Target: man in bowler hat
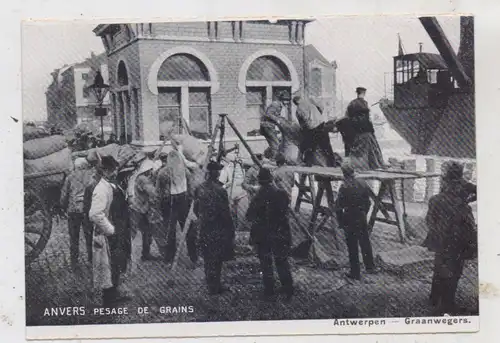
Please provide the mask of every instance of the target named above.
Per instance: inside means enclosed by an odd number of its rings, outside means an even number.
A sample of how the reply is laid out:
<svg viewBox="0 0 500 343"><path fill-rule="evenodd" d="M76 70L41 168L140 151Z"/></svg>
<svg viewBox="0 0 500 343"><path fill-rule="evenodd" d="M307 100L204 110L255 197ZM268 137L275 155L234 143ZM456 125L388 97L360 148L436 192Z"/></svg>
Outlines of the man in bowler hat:
<svg viewBox="0 0 500 343"><path fill-rule="evenodd" d="M223 184L219 181L220 173L223 167L220 163L210 161L207 167L208 173L208 179L198 187L195 193L195 200L194 211L198 218L200 224L199 245L204 261L206 280L209 294L215 295L229 290L221 285L221 274L223 262L234 258L234 244L235 230L230 211L227 191L223 188Z"/></svg>
<svg viewBox="0 0 500 343"><path fill-rule="evenodd" d="M275 295L273 269L273 259L275 264L281 284L280 292L285 294L286 300L290 300L294 293L293 282L288 257L290 252L291 240L291 233L288 218L288 213L290 200L286 191L275 186L272 175L269 169L261 167L258 177L261 187L250 203L246 216L251 223L250 244L256 246L261 269L263 275L264 293L265 300L275 300Z"/></svg>

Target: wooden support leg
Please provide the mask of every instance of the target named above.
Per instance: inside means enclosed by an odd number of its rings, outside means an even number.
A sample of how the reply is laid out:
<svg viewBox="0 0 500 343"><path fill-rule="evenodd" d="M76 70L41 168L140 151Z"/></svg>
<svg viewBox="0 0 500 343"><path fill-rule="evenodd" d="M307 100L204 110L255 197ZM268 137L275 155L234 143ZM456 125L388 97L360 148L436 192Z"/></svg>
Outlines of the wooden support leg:
<svg viewBox="0 0 500 343"><path fill-rule="evenodd" d="M316 222L318 215L320 211L321 203L324 193L325 189L323 183L324 182L320 182L318 188L318 192L315 197L314 200L313 206L313 210L310 222L310 229L311 233L313 233L314 227L314 223Z"/></svg>
<svg viewBox="0 0 500 343"><path fill-rule="evenodd" d="M382 200L387 190L387 186L385 182L382 182L379 191L376 195L372 192L372 198L374 202L368 225L369 232L371 233L372 230L374 226L375 221L377 217L378 212L380 211L383 206L382 204Z"/></svg>
<svg viewBox="0 0 500 343"><path fill-rule="evenodd" d="M397 199L395 180L393 180L388 182L388 185L391 201L394 205L394 210L397 224L400 238L401 242L404 243L406 242L406 224L404 216L404 212L402 208L401 204Z"/></svg>

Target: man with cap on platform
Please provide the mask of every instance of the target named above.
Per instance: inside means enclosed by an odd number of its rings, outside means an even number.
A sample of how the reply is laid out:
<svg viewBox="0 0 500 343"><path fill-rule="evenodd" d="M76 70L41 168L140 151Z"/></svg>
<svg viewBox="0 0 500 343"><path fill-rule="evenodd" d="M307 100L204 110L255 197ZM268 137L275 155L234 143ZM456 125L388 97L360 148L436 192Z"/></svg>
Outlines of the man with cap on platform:
<svg viewBox="0 0 500 343"><path fill-rule="evenodd" d="M368 230L367 215L371 205L370 198L371 193L369 187L364 180L357 179L355 175L355 171L352 165L346 161L341 166L344 178L344 182L339 188L336 206L336 214L339 225L345 232L351 271L346 276L351 279L359 280L361 276L360 274L359 247L361 248L365 268L368 273L372 273L376 272L374 264L373 253Z"/></svg>
<svg viewBox="0 0 500 343"><path fill-rule="evenodd" d="M363 87L356 87L357 98L349 103L346 113L347 123L340 119L337 126L342 135L346 148L346 152L351 158L351 163L360 169L371 170L385 167L382 154L381 149L375 136L375 131L372 123L370 119L370 108L365 98L367 89Z"/></svg>
<svg viewBox="0 0 500 343"><path fill-rule="evenodd" d="M199 243L199 247L204 259L204 263L206 279L209 294L213 295L222 293L227 290L221 283L221 273L223 262L234 258L234 246L235 228L230 212L228 195L219 179L223 166L216 162L212 161L207 165L208 175L208 179L197 188L195 192L195 196L194 211L198 218L200 224Z"/></svg>
<svg viewBox="0 0 500 343"><path fill-rule="evenodd" d="M435 308L435 314L450 314L456 311L454 300L459 280L462 275L465 261L477 257L477 234L475 220L472 209L468 204L467 190L463 187L463 166L455 162L451 162L444 171L443 180L446 184L442 189L440 193L432 197L429 201L428 211L426 217L426 222L429 232L422 245L435 253L433 281L431 287L430 302Z"/></svg>
<svg viewBox="0 0 500 343"><path fill-rule="evenodd" d="M263 276L264 292L265 299L271 301L275 299L273 259L276 266L281 285L280 293L285 293L286 300L290 300L294 293L293 282L288 257L290 253L291 241L291 232L288 219L288 215L290 200L287 193L282 189L276 187L273 182L273 178L269 169L265 168L261 168L258 177L261 187L251 202L246 215L247 220L251 223L250 244L256 246L261 270Z"/></svg>
<svg viewBox="0 0 500 343"><path fill-rule="evenodd" d="M326 158L327 166L334 167L338 165L338 159L331 146L329 133L325 126L325 119L320 111L319 107L313 104L312 102L305 99L300 96L295 96L293 99L293 103L297 106L296 115L298 121L302 129L303 135L303 140L301 150L305 155L304 159L307 165L312 165L314 162L314 155L317 149L321 150Z"/></svg>

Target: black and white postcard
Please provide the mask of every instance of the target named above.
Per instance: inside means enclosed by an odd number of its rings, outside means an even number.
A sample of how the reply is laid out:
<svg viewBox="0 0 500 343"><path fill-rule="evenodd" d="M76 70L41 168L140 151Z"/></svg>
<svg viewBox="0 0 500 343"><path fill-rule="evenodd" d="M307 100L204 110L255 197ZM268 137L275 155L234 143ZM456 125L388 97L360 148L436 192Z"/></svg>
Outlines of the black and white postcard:
<svg viewBox="0 0 500 343"><path fill-rule="evenodd" d="M476 332L479 328L478 231L475 82L475 17L471 15L426 16L422 15L301 17L241 18L213 21L23 21L22 48L25 300L27 335L29 339L171 337L397 333Z"/></svg>

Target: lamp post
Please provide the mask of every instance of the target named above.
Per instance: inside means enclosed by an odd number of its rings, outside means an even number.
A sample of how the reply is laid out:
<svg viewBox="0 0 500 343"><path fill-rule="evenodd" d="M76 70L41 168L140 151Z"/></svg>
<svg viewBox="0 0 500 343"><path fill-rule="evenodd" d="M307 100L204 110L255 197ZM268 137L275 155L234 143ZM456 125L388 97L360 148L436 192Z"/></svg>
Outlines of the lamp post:
<svg viewBox="0 0 500 343"><path fill-rule="evenodd" d="M93 84L87 87L87 88L91 90L96 98L97 106L94 113L96 117L100 117L101 127L101 137L104 141L103 119L107 114L107 108L103 107L103 101L109 90L110 86L104 83L104 81L101 72L97 69Z"/></svg>

